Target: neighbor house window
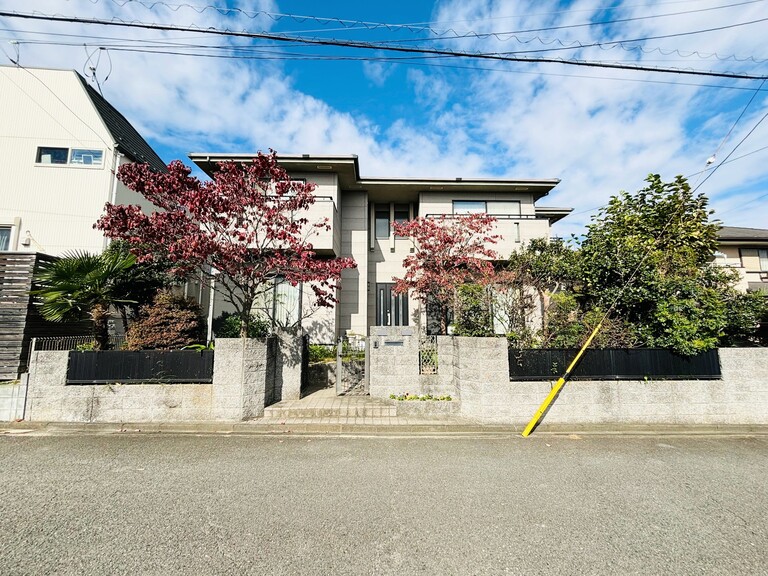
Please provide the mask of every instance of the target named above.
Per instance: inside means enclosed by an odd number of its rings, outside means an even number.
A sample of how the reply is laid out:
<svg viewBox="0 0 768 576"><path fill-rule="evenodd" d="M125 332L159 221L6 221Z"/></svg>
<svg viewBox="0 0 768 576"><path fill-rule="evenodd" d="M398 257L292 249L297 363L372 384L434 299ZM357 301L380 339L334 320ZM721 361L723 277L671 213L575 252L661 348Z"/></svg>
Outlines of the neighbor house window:
<svg viewBox="0 0 768 576"><path fill-rule="evenodd" d="M453 214L469 214L486 213L486 201L453 201Z"/></svg>
<svg viewBox="0 0 768 576"><path fill-rule="evenodd" d="M0 227L0 251L8 251L10 247L11 231L11 227Z"/></svg>
<svg viewBox="0 0 768 576"><path fill-rule="evenodd" d="M390 234L390 213L389 204L375 204L375 238L389 238Z"/></svg>
<svg viewBox="0 0 768 576"><path fill-rule="evenodd" d="M37 151L36 162L42 164L67 164L69 152L69 148L42 147L38 147Z"/></svg>
<svg viewBox="0 0 768 576"><path fill-rule="evenodd" d="M89 149L71 149L70 164L87 165L92 165L101 166L103 161L103 150Z"/></svg>
<svg viewBox="0 0 768 576"><path fill-rule="evenodd" d="M768 249L760 249L758 251L760 266L760 271L768 271Z"/></svg>
<svg viewBox="0 0 768 576"><path fill-rule="evenodd" d="M102 167L104 159L104 151L99 149L60 148L58 147L37 147L36 163L41 164L50 164L90 166Z"/></svg>

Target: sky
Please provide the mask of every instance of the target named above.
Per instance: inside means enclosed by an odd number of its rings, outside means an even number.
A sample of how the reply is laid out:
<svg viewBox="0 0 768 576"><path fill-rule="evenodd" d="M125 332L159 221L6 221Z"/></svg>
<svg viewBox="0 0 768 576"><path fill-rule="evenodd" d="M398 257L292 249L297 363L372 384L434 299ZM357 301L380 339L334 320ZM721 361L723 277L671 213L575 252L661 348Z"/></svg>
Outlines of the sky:
<svg viewBox="0 0 768 576"><path fill-rule="evenodd" d="M574 208L572 214L552 228L557 236L578 235L613 194L640 190L648 173L659 173L666 182L681 174L706 197L724 225L768 228L768 118L768 81L684 74L684 70L768 77L768 0L579 1L448 0L391 0L387 2L264 0L236 2L221 0L0 0L0 12L170 25L183 30L165 31L0 16L0 57L5 65L76 69L135 125L166 162L186 158L189 152L248 153L271 148L286 154L358 155L362 177L392 177L561 179L560 184L538 205ZM523 62L391 51L392 46L519 58L548 58L555 62ZM198 30L222 30L293 37L293 41L205 34ZM364 43L364 47L300 44L295 39ZM607 68L604 64L661 68L670 72ZM596 63L603 66L576 66L573 62Z"/></svg>

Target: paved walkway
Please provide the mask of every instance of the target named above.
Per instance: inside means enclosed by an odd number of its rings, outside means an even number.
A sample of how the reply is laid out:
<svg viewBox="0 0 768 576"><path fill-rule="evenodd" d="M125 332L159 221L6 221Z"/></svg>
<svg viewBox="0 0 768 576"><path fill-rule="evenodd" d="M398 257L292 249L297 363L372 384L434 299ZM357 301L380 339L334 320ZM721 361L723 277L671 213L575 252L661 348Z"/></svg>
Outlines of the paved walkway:
<svg viewBox="0 0 768 576"><path fill-rule="evenodd" d="M383 399L360 395L336 396L334 388L323 388L309 393L300 399L283 401L266 408L263 418L251 420L251 424L273 426L325 425L377 427L416 426L457 427L477 424L469 420L452 415L420 416L398 415L395 403Z"/></svg>

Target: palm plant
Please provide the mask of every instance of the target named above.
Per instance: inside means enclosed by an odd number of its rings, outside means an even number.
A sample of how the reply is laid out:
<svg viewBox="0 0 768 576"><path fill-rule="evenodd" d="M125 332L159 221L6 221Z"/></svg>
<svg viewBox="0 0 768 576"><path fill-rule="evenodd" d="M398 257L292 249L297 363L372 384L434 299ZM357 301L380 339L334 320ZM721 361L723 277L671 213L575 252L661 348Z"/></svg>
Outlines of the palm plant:
<svg viewBox="0 0 768 576"><path fill-rule="evenodd" d="M89 317L93 325L95 349L104 351L108 346L108 319L109 309L111 305L131 303L123 295L117 281L119 274L135 264L136 258L132 254L108 253L97 255L79 251L67 252L61 259L41 264L34 274L34 282L39 288L31 292L42 300L40 307L41 315L47 320L57 322L82 319Z"/></svg>

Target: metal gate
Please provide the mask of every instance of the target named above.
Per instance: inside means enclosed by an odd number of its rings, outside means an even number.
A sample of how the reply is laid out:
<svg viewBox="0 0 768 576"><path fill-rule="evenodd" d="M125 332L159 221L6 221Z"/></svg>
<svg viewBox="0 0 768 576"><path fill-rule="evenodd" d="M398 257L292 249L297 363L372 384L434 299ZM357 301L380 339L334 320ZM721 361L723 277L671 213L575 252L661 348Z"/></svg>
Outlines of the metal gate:
<svg viewBox="0 0 768 576"><path fill-rule="evenodd" d="M339 340L337 347L336 376L336 395L368 395L368 387L366 353L367 349L367 339L362 336L345 336Z"/></svg>

